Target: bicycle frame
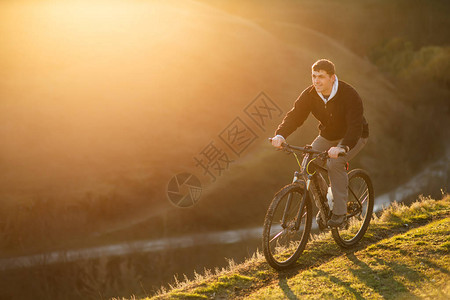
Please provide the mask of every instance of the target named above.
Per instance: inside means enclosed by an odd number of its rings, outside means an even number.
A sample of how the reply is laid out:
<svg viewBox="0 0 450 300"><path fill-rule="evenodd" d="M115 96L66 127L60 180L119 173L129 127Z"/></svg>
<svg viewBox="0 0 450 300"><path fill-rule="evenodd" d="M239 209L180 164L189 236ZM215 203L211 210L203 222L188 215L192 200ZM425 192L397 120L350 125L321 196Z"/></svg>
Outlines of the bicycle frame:
<svg viewBox="0 0 450 300"><path fill-rule="evenodd" d="M300 172L296 171L294 173L293 183L301 184L305 191L303 194L295 225L295 230L300 229L300 223L304 213L303 211L303 207L307 198L312 199L319 210L322 218L326 223L331 216L331 212L326 199L321 190L318 181L318 174L316 175L318 171L323 173L324 175L328 174L328 170L313 161L326 152L313 151L311 146L302 147L298 147L285 144L286 148L283 150L294 154L300 167ZM284 230L287 227L285 223L286 215L290 207L292 199L292 194L289 194L288 197L283 215L281 225ZM348 188L357 201L358 209L357 211L351 214L347 214L347 218L352 217L361 212L362 206L361 202L351 188ZM305 155L301 164L300 164L294 150L300 151Z"/></svg>
<svg viewBox="0 0 450 300"><path fill-rule="evenodd" d="M301 172L295 171L294 174L293 183L300 184L305 191L302 196L302 197L294 229L299 230L302 217L304 213L303 210L304 205L307 200L307 196L314 200L315 203L321 212L322 216L324 220L328 220L329 216L329 211L328 203L324 201L322 193L318 189L317 177L315 175L317 171L314 171L314 173L310 173L310 165L315 158L313 160L310 153L305 153L303 161L301 165ZM292 199L292 194L289 194L284 211L282 219L282 228L285 229L286 227L285 221L287 213L290 207ZM313 169L319 169L323 172L327 172L326 169L317 164L313 163Z"/></svg>

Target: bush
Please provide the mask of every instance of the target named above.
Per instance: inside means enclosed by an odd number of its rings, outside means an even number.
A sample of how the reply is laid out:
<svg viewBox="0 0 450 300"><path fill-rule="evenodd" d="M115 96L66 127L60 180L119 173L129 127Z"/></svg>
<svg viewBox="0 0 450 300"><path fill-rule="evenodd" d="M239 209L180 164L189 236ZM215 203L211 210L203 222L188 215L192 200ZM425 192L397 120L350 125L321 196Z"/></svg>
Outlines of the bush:
<svg viewBox="0 0 450 300"><path fill-rule="evenodd" d="M416 82L425 83L431 81L436 83L447 89L450 89L450 47L446 46L425 46L415 50L411 42L400 38L393 38L374 48L371 52L369 56L372 62L380 68L380 70L400 79L411 80Z"/></svg>

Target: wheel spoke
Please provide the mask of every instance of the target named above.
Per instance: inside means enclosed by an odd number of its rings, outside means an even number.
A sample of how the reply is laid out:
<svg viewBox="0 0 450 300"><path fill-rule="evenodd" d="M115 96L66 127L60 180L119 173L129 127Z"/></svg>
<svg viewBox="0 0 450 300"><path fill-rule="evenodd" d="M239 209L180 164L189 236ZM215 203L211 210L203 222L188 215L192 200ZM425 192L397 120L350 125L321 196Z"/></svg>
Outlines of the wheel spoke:
<svg viewBox="0 0 450 300"><path fill-rule="evenodd" d="M362 201L360 201L361 204L365 203L365 202L368 198L369 197L368 192L367 194Z"/></svg>
<svg viewBox="0 0 450 300"><path fill-rule="evenodd" d="M355 199L359 199L358 198L354 192L352 188L351 189L349 185L349 190Z"/></svg>
<svg viewBox="0 0 450 300"><path fill-rule="evenodd" d="M270 243L282 234L285 230L280 231L278 234L277 234L269 241Z"/></svg>

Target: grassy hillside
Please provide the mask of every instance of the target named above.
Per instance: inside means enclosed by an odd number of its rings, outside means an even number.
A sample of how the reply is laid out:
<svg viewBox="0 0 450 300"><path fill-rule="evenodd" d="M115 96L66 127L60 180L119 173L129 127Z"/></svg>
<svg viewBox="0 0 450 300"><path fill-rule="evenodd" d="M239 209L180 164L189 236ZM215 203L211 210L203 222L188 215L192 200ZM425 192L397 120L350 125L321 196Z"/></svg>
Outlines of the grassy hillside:
<svg viewBox="0 0 450 300"><path fill-rule="evenodd" d="M450 262L449 258L450 208L450 196L446 195L442 200L422 199L414 203L409 207L396 204L383 211L381 215L373 220L361 244L353 249L342 250L334 243L329 233L313 237L294 268L289 271L277 272L269 267L260 253L256 253L252 258L237 266L231 262L229 268L214 272L206 271L204 275L197 275L197 280L177 282L167 290L163 288L158 296L151 299L232 299L236 298L261 299L295 299L304 297L313 299L332 298L378 299L421 298L446 299L450 294L449 278Z"/></svg>

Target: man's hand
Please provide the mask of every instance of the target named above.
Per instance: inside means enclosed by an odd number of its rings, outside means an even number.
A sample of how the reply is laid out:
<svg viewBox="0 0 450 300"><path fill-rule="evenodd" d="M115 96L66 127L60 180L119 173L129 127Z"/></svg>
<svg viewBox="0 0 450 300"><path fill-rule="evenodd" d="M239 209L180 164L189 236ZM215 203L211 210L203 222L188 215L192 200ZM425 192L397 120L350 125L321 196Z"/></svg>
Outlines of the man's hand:
<svg viewBox="0 0 450 300"><path fill-rule="evenodd" d="M328 154L330 158L338 158L338 157L340 153L344 153L345 155L346 151L344 148L338 147L332 147L328 150Z"/></svg>
<svg viewBox="0 0 450 300"><path fill-rule="evenodd" d="M279 148L281 148L282 143L285 143L286 142L283 136L279 135L277 135L271 139L273 140L271 141L273 146Z"/></svg>

